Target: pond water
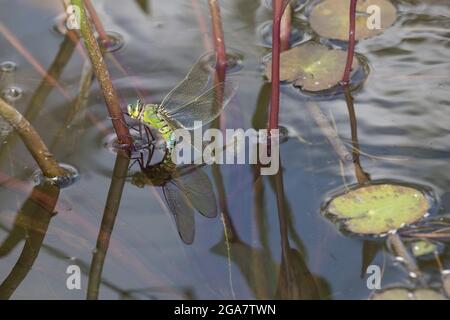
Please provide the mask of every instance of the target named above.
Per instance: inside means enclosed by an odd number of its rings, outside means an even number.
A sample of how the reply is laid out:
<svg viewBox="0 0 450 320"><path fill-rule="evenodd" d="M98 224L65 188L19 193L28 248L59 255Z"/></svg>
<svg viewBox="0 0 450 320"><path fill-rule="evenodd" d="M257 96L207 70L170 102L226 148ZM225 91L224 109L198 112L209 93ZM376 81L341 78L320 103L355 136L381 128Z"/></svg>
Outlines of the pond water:
<svg viewBox="0 0 450 320"><path fill-rule="evenodd" d="M0 36L0 63L10 61L16 66L0 73L0 91L9 90L11 104L28 117L59 162L69 164L78 170L78 179L72 186L60 190L53 216L42 215L43 205L33 199L50 196L53 191L33 189L36 164L18 137L0 119L0 297L16 299L86 299L97 269L101 270L98 298L103 299L255 299L274 298L367 299L373 291L367 285L366 267L371 264L382 268L382 287L415 287L415 280L385 245L385 240L353 236L341 231L320 212L332 192L357 182L353 171L346 171L343 177L339 159L307 108L309 98L288 84L282 84L280 124L289 130L289 139L280 146L282 177L257 176L253 165L206 166L202 169L209 177L221 205L216 219L195 215L195 239L189 246L180 239L173 217L165 204L161 186L138 188L129 177L124 186L108 249L103 263L96 244L103 216L111 210L108 194L113 204L121 190L117 183L120 166L128 166L107 146L113 132L97 80L92 82L86 106L68 125L65 121L72 99L77 96L85 57L76 47L58 78L59 87L46 84L37 92L42 76L2 32ZM374 181L393 180L425 186L435 200L434 216L450 213L450 6L447 0L398 0L393 2L398 9L396 22L381 35L359 42L355 50L367 60L369 72L363 85L353 94L362 167ZM210 21L206 1L195 0L147 1L95 1L96 9L107 31L112 32L124 42L106 56L112 79L124 106L137 100L137 88L146 102L159 102L185 75L198 58L212 49ZM265 128L271 87L264 77L263 62L270 53L270 9L259 0L228 0L220 2L226 47L240 63L228 73L239 82L238 91L223 113L222 122L226 128ZM65 37L54 29L63 10L60 1L2 0L0 4L0 22L44 69L49 69ZM351 134L348 110L344 95L315 99L323 113L332 120L340 137L350 149ZM308 26L304 7L295 13L294 25L305 30L295 30L292 38L295 43L309 40L323 42ZM439 290L440 270L433 258L418 261L426 284ZM72 265L80 266L81 290L68 290L66 269ZM444 242L439 258L444 269L450 265L449 246ZM277 208L277 193L286 208L281 214ZM284 199L280 192L280 181L284 187ZM129 174L139 170L135 164Z"/></svg>

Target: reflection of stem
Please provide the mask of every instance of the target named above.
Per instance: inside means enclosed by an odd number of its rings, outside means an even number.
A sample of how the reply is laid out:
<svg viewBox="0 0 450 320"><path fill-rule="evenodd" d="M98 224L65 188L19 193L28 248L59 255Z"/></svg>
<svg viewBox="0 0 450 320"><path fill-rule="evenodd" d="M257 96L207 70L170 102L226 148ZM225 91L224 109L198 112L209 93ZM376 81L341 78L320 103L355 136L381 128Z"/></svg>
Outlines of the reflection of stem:
<svg viewBox="0 0 450 320"><path fill-rule="evenodd" d="M291 32L292 12L292 8L290 4L291 3L288 3L282 17L281 24L280 39L281 37L281 51L284 51L290 48L290 36Z"/></svg>
<svg viewBox="0 0 450 320"><path fill-rule="evenodd" d="M75 45L70 38L66 35L60 46L59 50L45 75L33 95L24 114L25 118L32 123L41 111L48 96L54 87L54 84L49 79L56 82L60 77L66 64L68 63L74 51ZM17 141L17 136L13 135L9 135L5 141L5 143L8 147L0 151L0 162L5 158L7 150L12 150Z"/></svg>
<svg viewBox="0 0 450 320"><path fill-rule="evenodd" d="M225 68L227 64L227 59L225 47L221 17L220 12L220 8L218 0L208 0L209 7L212 21L213 29L214 45L216 53L217 59L217 64L223 68Z"/></svg>
<svg viewBox="0 0 450 320"><path fill-rule="evenodd" d="M307 102L307 107L310 113L317 125L332 147L341 161L345 164L347 164L352 160L352 156L340 138L336 131L331 125L327 117L321 110L318 104L313 101L309 101L311 102Z"/></svg>
<svg viewBox="0 0 450 320"><path fill-rule="evenodd" d="M214 180L218 195L219 201L219 206L223 219L224 227L226 228L225 232L227 233L228 239L231 242L240 241L239 237L232 222L230 218L228 205L226 199L226 193L224 185L222 176L220 171L220 167L216 164L213 164L211 168Z"/></svg>
<svg viewBox="0 0 450 320"><path fill-rule="evenodd" d="M370 176L365 172L363 170L360 163L360 154L359 149L360 151L357 132L357 123L356 114L354 109L353 98L351 95L350 90L348 85L344 86L344 91L347 105L349 114L351 129L351 134L353 150L352 155L353 155L353 159L355 174L359 184L363 184L370 181Z"/></svg>
<svg viewBox="0 0 450 320"><path fill-rule="evenodd" d="M388 237L388 242L394 250L395 254L402 258L404 264L411 274L414 274L414 278L415 277L422 279L422 274L418 267L416 262L414 258L413 258L405 247L399 235L397 234L390 234Z"/></svg>
<svg viewBox="0 0 450 320"><path fill-rule="evenodd" d="M80 10L81 33L91 61L97 79L98 79L103 95L106 104L116 133L120 144L132 145L132 139L127 126L125 124L125 120L119 104L117 93L112 83L106 64L104 60L99 46L93 34L89 20L87 18L85 9L82 0L71 0L72 4L78 6Z"/></svg>
<svg viewBox="0 0 450 320"><path fill-rule="evenodd" d="M24 247L18 260L10 273L0 286L0 299L9 299L28 274L32 267L38 255L48 228L49 223L54 211L59 195L59 188L51 185L41 185L34 188L30 196L21 208L17 217L15 226L12 232L18 232L22 233L24 228L27 236ZM45 197L48 201L42 201L36 202L36 198L35 193L44 193L49 197Z"/></svg>
<svg viewBox="0 0 450 320"><path fill-rule="evenodd" d="M101 226L97 240L96 249L92 259L87 292L87 299L91 300L98 299L102 271L115 221L119 208L123 190L126 180L130 158L126 152L118 151L113 171L113 175L110 186L104 211Z"/></svg>
<svg viewBox="0 0 450 320"><path fill-rule="evenodd" d="M0 22L0 32L15 48L44 78L50 84L58 89L66 99L70 100L70 97L66 90L62 87L54 77L48 73L46 71L42 66L33 56L22 44L10 31L7 27Z"/></svg>
<svg viewBox="0 0 450 320"><path fill-rule="evenodd" d="M349 20L350 18L349 35L349 39L346 65L343 77L342 82L345 85L349 84L351 68L353 63L354 50L355 46L355 38L356 10L357 0L351 0L349 13L350 15Z"/></svg>
<svg viewBox="0 0 450 320"><path fill-rule="evenodd" d="M58 164L51 153L48 150L45 144L33 127L17 110L8 104L2 99L0 97L0 114L17 132L35 160L41 169L44 175L48 177L55 177L64 175L64 171Z"/></svg>
<svg viewBox="0 0 450 320"><path fill-rule="evenodd" d="M280 169L275 176L275 180L276 196L279 221L280 225L279 224L280 229L281 241L283 255L287 260L287 252L290 248L288 237L288 225L286 217L285 204L285 197L283 181L283 176L281 166L281 158L280 161ZM286 261L287 265L289 265Z"/></svg>
<svg viewBox="0 0 450 320"><path fill-rule="evenodd" d="M83 66L81 78L80 82L79 93L75 99L73 100L65 118L64 123L60 128L56 134L50 149L53 150L60 140L64 135L64 133L73 121L76 116L81 114L82 110L86 107L88 100L89 94L89 90L91 86L93 79L93 71L91 65L89 61L85 61Z"/></svg>

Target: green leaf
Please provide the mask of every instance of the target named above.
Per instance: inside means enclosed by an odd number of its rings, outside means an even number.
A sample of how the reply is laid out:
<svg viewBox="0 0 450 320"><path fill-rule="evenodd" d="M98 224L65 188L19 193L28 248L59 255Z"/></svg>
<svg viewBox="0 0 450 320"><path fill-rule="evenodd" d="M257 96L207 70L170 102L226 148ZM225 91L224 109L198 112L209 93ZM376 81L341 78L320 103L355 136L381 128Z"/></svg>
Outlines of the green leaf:
<svg viewBox="0 0 450 320"><path fill-rule="evenodd" d="M425 240L420 240L412 243L411 246L412 252L415 257L420 257L437 251L438 248L437 245L429 241Z"/></svg>
<svg viewBox="0 0 450 320"><path fill-rule="evenodd" d="M429 208L429 202L426 196L415 188L392 184L373 184L375 185L362 186L338 196L331 201L326 209L327 213L332 215L343 221L346 229L354 233L372 235L378 235L383 234L389 231L399 229L405 225L414 223L423 217L427 212Z"/></svg>
<svg viewBox="0 0 450 320"><path fill-rule="evenodd" d="M280 60L280 81L294 82L294 86L298 86L307 91L320 91L329 89L339 84L342 79L346 63L347 55L347 51L336 49L332 49L324 45L311 42L309 42L281 53ZM266 76L271 81L271 60L266 65ZM357 59L353 59L352 69L355 70L359 67L359 63Z"/></svg>
<svg viewBox="0 0 450 320"><path fill-rule="evenodd" d="M309 17L310 24L313 30L323 37L333 39L348 41L349 35L349 16L350 0L325 0L314 7ZM396 8L387 0L366 0L357 2L357 9L355 35L356 40L366 39L382 33L396 21ZM380 9L379 13L380 21L380 28L369 28L368 23L370 26L372 19L373 11L366 11L371 6L376 6Z"/></svg>

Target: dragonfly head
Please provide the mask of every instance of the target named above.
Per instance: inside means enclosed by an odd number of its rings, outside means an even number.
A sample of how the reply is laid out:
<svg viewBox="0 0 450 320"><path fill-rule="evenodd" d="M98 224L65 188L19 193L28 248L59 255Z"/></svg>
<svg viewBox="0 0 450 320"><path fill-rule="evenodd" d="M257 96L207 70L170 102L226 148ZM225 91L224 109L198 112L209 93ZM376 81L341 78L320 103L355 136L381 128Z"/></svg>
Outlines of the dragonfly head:
<svg viewBox="0 0 450 320"><path fill-rule="evenodd" d="M139 98L136 103L137 104L129 104L127 107L127 111L129 116L134 119L141 119L144 111L144 105Z"/></svg>

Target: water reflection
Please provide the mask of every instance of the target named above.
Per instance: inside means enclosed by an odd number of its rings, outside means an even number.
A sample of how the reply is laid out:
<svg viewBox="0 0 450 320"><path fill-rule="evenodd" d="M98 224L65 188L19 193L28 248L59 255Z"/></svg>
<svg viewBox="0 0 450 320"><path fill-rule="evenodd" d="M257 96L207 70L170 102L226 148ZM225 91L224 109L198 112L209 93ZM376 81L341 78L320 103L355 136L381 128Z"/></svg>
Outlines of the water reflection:
<svg viewBox="0 0 450 320"><path fill-rule="evenodd" d="M0 285L0 299L9 299L20 285L32 268L35 261L38 256L40 251L51 220L55 214L54 210L58 201L59 193L59 188L51 184L45 184L34 187L30 195L18 212L12 229L0 245L0 258L9 254L21 241L26 240L21 253L16 263L12 268L10 273L6 277Z"/></svg>

